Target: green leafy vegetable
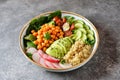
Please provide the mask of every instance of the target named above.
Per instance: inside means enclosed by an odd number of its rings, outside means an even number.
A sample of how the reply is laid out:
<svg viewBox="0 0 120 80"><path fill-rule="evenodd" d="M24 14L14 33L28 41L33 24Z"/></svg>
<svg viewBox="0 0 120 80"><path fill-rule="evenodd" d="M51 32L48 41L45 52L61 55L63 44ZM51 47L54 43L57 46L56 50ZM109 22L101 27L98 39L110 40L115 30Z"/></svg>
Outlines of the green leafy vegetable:
<svg viewBox="0 0 120 80"><path fill-rule="evenodd" d="M53 20L48 23L49 24L55 25L55 22Z"/></svg>
<svg viewBox="0 0 120 80"><path fill-rule="evenodd" d="M86 44L93 45L95 42L95 40L91 40L87 39L85 42Z"/></svg>
<svg viewBox="0 0 120 80"><path fill-rule="evenodd" d="M31 59L32 59L32 54L30 53L25 54Z"/></svg>
<svg viewBox="0 0 120 80"><path fill-rule="evenodd" d="M68 20L67 21L70 25L76 21L74 17L70 16L66 16L64 17Z"/></svg>
<svg viewBox="0 0 120 80"><path fill-rule="evenodd" d="M40 18L34 19L30 22L29 26L26 32L26 35L30 34L31 30L36 30L36 31L40 29L43 24L47 23L52 20L55 16L57 16L61 18L61 11L59 10L57 11L56 11L47 16L41 16Z"/></svg>
<svg viewBox="0 0 120 80"><path fill-rule="evenodd" d="M41 24L42 25L45 23L47 23L48 17L46 16L41 16L41 17L37 19L33 19L30 23L28 28L26 32L26 35L30 34L31 30L36 30L36 31L40 29L41 28Z"/></svg>
<svg viewBox="0 0 120 80"><path fill-rule="evenodd" d="M27 44L27 48L33 47L36 48L36 45L32 42L28 41Z"/></svg>
<svg viewBox="0 0 120 80"><path fill-rule="evenodd" d="M57 17L61 18L61 14L62 15L60 10L59 10L57 11L56 11L52 13L48 16L48 21L51 21L55 16L59 16Z"/></svg>
<svg viewBox="0 0 120 80"><path fill-rule="evenodd" d="M65 62L65 60L63 59L59 62L62 64L66 63Z"/></svg>
<svg viewBox="0 0 120 80"><path fill-rule="evenodd" d="M48 32L47 31L44 35L44 38L48 40L51 39L50 33Z"/></svg>
<svg viewBox="0 0 120 80"><path fill-rule="evenodd" d="M31 34L28 35L24 37L27 41L28 40L32 41L36 40L36 37Z"/></svg>

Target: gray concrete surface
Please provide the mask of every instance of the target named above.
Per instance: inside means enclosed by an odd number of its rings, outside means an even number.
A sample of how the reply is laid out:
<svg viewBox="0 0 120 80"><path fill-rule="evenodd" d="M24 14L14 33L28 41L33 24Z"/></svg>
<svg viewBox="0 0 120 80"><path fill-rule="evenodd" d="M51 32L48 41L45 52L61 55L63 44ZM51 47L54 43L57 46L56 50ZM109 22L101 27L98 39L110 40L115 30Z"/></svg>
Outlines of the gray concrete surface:
<svg viewBox="0 0 120 80"><path fill-rule="evenodd" d="M120 80L120 1L118 0L0 0L0 80ZM19 43L18 36L19 38L19 33L22 27L28 20L41 13L53 10L59 10L57 9L62 10L71 11L82 15L89 19L95 25L99 32L100 36L100 44L98 49L96 53L92 59L84 66L76 70L70 72L62 73L54 73L46 71L30 62L24 57L19 48Z"/></svg>

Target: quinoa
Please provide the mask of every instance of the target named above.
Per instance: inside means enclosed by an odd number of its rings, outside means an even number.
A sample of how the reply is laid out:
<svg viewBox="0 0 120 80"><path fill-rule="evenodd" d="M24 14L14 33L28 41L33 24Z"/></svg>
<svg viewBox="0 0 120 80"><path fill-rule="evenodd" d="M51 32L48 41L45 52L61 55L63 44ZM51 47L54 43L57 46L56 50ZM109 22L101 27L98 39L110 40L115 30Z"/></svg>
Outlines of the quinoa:
<svg viewBox="0 0 120 80"><path fill-rule="evenodd" d="M86 44L82 41L78 40L80 41L76 41L75 44L74 43L68 52L63 58L67 63L69 63L74 66L79 64L83 62L85 60L90 56L91 48L91 46Z"/></svg>

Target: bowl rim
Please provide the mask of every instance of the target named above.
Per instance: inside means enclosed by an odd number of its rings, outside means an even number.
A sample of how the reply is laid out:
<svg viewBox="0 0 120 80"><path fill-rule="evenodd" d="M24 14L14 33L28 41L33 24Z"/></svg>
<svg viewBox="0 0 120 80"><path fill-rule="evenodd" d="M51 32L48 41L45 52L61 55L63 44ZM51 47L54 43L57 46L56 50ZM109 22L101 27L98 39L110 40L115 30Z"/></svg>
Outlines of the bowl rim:
<svg viewBox="0 0 120 80"><path fill-rule="evenodd" d="M53 69L42 66L42 65L35 62L29 58L27 56L25 53L24 49L22 47L22 41L21 43L22 35L23 33L26 28L27 26L28 28L27 24L28 26L31 21L32 20L38 18L38 17L46 15L51 13L55 11L51 11L43 13L42 13L36 16L31 19L24 25L23 26L21 30L20 29L19 41L19 45L20 49L25 57L31 62L36 65L47 70L57 72L64 72L73 70L81 67L87 63L89 60L90 62L90 60L93 56L97 50L99 43L99 35L97 30L93 24L86 18L82 16L79 14L72 12L66 11L62 11L61 9L61 12L67 14L71 14L83 19L89 23L93 28L95 32L97 40L95 50L92 51L92 53L86 60L79 64L75 66L69 67L71 68L59 69Z"/></svg>

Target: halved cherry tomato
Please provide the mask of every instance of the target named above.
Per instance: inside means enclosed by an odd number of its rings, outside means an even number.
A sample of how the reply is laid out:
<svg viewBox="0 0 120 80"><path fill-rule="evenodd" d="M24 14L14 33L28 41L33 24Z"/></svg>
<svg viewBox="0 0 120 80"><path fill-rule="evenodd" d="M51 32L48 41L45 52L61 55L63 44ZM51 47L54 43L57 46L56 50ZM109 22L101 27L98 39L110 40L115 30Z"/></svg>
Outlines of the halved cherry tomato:
<svg viewBox="0 0 120 80"><path fill-rule="evenodd" d="M53 22L54 20L55 22L60 18L56 16L56 17L53 18Z"/></svg>
<svg viewBox="0 0 120 80"><path fill-rule="evenodd" d="M65 23L66 22L66 18L62 18L63 23Z"/></svg>
<svg viewBox="0 0 120 80"><path fill-rule="evenodd" d="M72 24L70 28L71 32L75 27L74 24Z"/></svg>
<svg viewBox="0 0 120 80"><path fill-rule="evenodd" d="M72 31L69 30L64 32L65 34L65 36L69 36L72 35Z"/></svg>

